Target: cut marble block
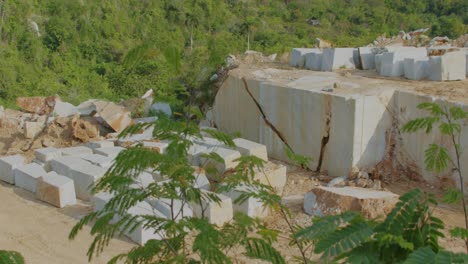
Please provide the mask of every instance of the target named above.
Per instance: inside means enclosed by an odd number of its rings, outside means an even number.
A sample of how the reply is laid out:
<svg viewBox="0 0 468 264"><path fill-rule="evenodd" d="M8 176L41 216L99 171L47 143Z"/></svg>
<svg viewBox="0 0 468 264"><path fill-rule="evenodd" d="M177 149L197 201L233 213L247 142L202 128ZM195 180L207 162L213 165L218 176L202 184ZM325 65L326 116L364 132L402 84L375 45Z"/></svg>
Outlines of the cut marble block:
<svg viewBox="0 0 468 264"><path fill-rule="evenodd" d="M152 183L156 182L154 178L152 173L147 172L143 171L135 180L135 186L137 186L140 188L146 188Z"/></svg>
<svg viewBox="0 0 468 264"><path fill-rule="evenodd" d="M236 149L244 156L255 156L265 161L268 161L267 149L265 145L259 144L255 142L251 141L242 138L238 138L233 140L236 146Z"/></svg>
<svg viewBox="0 0 468 264"><path fill-rule="evenodd" d="M195 168L194 176L195 178L195 187L198 188L203 189L208 191L210 188L210 183L206 175L206 173L202 168L196 167Z"/></svg>
<svg viewBox="0 0 468 264"><path fill-rule="evenodd" d="M155 228L145 228L141 225L139 225L132 232L128 231L124 234L136 243L141 245L145 244L148 240L152 239L159 240L165 237L164 232L160 231L156 232ZM166 218L164 214L152 207L152 205L145 201L143 201L138 203L127 211L127 213L133 216L138 216L149 215L158 217L162 218ZM102 210L107 203L114 197L112 194L106 192L102 192L94 195L94 211L96 212ZM111 222L115 222L119 220L120 216L116 215ZM141 220L140 217L137 221Z"/></svg>
<svg viewBox="0 0 468 264"><path fill-rule="evenodd" d="M90 163L78 157L70 156L64 156L62 157L56 158L49 161L49 162L51 169L61 175L66 176L71 178L71 172L72 168L77 167L81 167L85 166L90 165Z"/></svg>
<svg viewBox="0 0 468 264"><path fill-rule="evenodd" d="M277 194L281 194L287 181L287 169L285 165L278 164L271 162L269 162L264 165L263 169L256 169L255 176L255 180L257 180L261 183L267 185L271 185L275 190Z"/></svg>
<svg viewBox="0 0 468 264"><path fill-rule="evenodd" d="M96 181L104 175L106 171L105 169L89 163L85 165L81 166L72 166L69 175L65 175L71 178L74 182L75 190L77 197L83 200L89 200L92 196L91 189Z"/></svg>
<svg viewBox="0 0 468 264"><path fill-rule="evenodd" d="M4 181L10 184L15 184L15 179L14 174L13 172L15 168L20 167L25 165L25 159L23 156L19 155L15 155L11 156L7 156L0 158L0 180Z"/></svg>
<svg viewBox="0 0 468 264"><path fill-rule="evenodd" d="M94 212L96 212L102 210L107 203L115 196L107 192L101 192L93 195L93 204Z"/></svg>
<svg viewBox="0 0 468 264"><path fill-rule="evenodd" d="M107 157L102 155L96 154L90 154L92 155L83 156L82 159L92 164L103 168L108 169L113 165L115 159L112 157Z"/></svg>
<svg viewBox="0 0 468 264"><path fill-rule="evenodd" d="M72 205L76 204L76 199L75 190L73 182L70 178L60 175L54 172L50 172L45 175L41 177L37 180L36 197L40 200L48 203L60 208L62 208L68 205Z"/></svg>
<svg viewBox="0 0 468 264"><path fill-rule="evenodd" d="M210 192L202 190L202 204L190 202L193 211L193 215L200 218L203 217L207 218L210 223L220 226L232 220L233 216L233 206L232 199L224 195ZM217 196L220 200L219 204L206 198L208 194Z"/></svg>
<svg viewBox="0 0 468 264"><path fill-rule="evenodd" d="M427 57L427 49L425 48L403 47L394 50L390 52L384 52L381 61L380 71L380 75L390 77L398 77L404 75L404 60L407 58L422 58Z"/></svg>
<svg viewBox="0 0 468 264"><path fill-rule="evenodd" d="M114 145L115 145L113 141L105 140L103 141L99 141L89 142L85 145L88 147L92 149L101 148L107 148L114 147Z"/></svg>
<svg viewBox="0 0 468 264"><path fill-rule="evenodd" d="M193 217L193 212L189 204L179 199L150 199L148 202L159 212L163 214L165 218L179 220L185 217ZM170 208L172 203L172 209Z"/></svg>
<svg viewBox="0 0 468 264"><path fill-rule="evenodd" d="M244 193L253 191L254 192L256 191L246 186L240 186L235 189L223 194L232 199L233 207L234 212L240 212L245 214L251 217L258 218L262 218L266 217L269 213L268 208L265 208L263 204L259 199L251 197L247 199L241 203L235 201Z"/></svg>
<svg viewBox="0 0 468 264"><path fill-rule="evenodd" d="M381 69L383 54L384 53L379 53L381 54L376 54L375 57L375 68L378 74L379 72L380 74Z"/></svg>
<svg viewBox="0 0 468 264"><path fill-rule="evenodd" d="M208 147L226 147L224 143L216 139L209 137L203 137L202 139L198 138L194 138L193 141L194 143L202 145Z"/></svg>
<svg viewBox="0 0 468 264"><path fill-rule="evenodd" d="M80 157L88 155L93 154L93 150L87 147L83 146L78 146L76 147L62 148L61 151L63 156L69 156Z"/></svg>
<svg viewBox="0 0 468 264"><path fill-rule="evenodd" d="M156 151L162 154L164 154L166 149L169 145L169 142L163 141L142 141L143 147L148 148L152 150Z"/></svg>
<svg viewBox="0 0 468 264"><path fill-rule="evenodd" d="M145 140L150 140L154 137L153 136L154 127L152 126L146 129L141 133L130 135L127 136L123 138L119 138L116 143L120 146L125 146L134 142Z"/></svg>
<svg viewBox="0 0 468 264"><path fill-rule="evenodd" d="M374 69L376 68L375 63L375 53L373 52L373 48L369 47L360 47L359 49L358 47L360 64L362 70L369 70Z"/></svg>
<svg viewBox="0 0 468 264"><path fill-rule="evenodd" d="M316 51L309 53L308 52L305 56L305 68L311 70L316 71L320 71L321 69L322 61L322 57L323 55L321 50L319 49L316 50Z"/></svg>
<svg viewBox="0 0 468 264"><path fill-rule="evenodd" d="M47 172L50 172L52 169L49 163L46 163L36 159L35 159L31 162L39 165Z"/></svg>
<svg viewBox="0 0 468 264"><path fill-rule="evenodd" d="M354 48L327 48L323 50L322 63L321 67L321 71L331 71L341 69L355 69L354 58Z"/></svg>
<svg viewBox="0 0 468 264"><path fill-rule="evenodd" d="M404 74L407 79L414 80L419 80L426 79L428 74L429 57L424 57L426 58L420 58L416 59L412 58L408 58L404 59Z"/></svg>
<svg viewBox="0 0 468 264"><path fill-rule="evenodd" d="M435 81L440 81L463 80L466 78L466 54L462 51L452 51L454 52L449 52L441 56L433 56L429 57L429 67L428 71L429 79Z"/></svg>
<svg viewBox="0 0 468 264"><path fill-rule="evenodd" d="M201 162L201 158L200 155L205 152L208 148L206 146L194 143L194 144L189 147L188 152L188 159L191 164L195 166L199 166Z"/></svg>
<svg viewBox="0 0 468 264"><path fill-rule="evenodd" d="M121 151L125 150L125 148L121 147L108 147L104 148L98 148L94 149L94 153L96 154L103 155L103 156L115 158Z"/></svg>
<svg viewBox="0 0 468 264"><path fill-rule="evenodd" d="M131 232L126 232L126 236L128 236L131 240L140 245L144 245L147 241L152 239L157 240L165 239L165 235L164 231L158 231L154 228L146 228L140 224L136 229ZM143 201L132 207L128 211L129 214L133 216L138 216L149 215L158 217L162 218L166 218L164 214L152 207L152 205L147 202Z"/></svg>
<svg viewBox="0 0 468 264"><path fill-rule="evenodd" d="M304 67L305 63L305 55L308 53L315 51L319 49L298 48L293 48L291 53L290 60L290 65L294 67Z"/></svg>
<svg viewBox="0 0 468 264"><path fill-rule="evenodd" d="M62 151L59 149L57 149L52 147L48 147L46 148L36 149L34 152L36 159L43 162L47 162L55 158L61 157L62 155Z"/></svg>
<svg viewBox="0 0 468 264"><path fill-rule="evenodd" d="M36 192L36 187L37 179L41 177L46 175L47 173L41 166L35 163L31 163L26 165L18 167L14 170L15 184L16 186L34 193Z"/></svg>
<svg viewBox="0 0 468 264"><path fill-rule="evenodd" d="M216 168L219 173L223 173L227 170L235 168L238 164L237 159L241 157L240 153L239 151L221 147L212 147L205 150L203 153L208 155L211 153L215 153L221 157L225 162L219 162L212 159L201 156L200 159L201 167L205 169L212 168Z"/></svg>

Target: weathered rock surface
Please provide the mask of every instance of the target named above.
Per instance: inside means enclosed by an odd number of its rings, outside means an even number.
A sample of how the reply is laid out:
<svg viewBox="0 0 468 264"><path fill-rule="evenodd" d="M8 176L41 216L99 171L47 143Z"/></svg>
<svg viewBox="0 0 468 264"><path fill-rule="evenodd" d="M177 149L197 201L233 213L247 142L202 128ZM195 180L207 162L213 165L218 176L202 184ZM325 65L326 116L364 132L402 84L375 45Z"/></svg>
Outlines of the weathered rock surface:
<svg viewBox="0 0 468 264"><path fill-rule="evenodd" d="M16 104L22 109L27 112L42 115L46 115L51 113L54 108L55 104L56 97L55 96L45 97L35 96L37 97L18 97L16 100Z"/></svg>
<svg viewBox="0 0 468 264"><path fill-rule="evenodd" d="M332 215L336 215L348 211L352 211L361 212L366 218L376 218L388 214L393 208L398 200L398 195L385 191L376 191L362 188L352 187L335 188L333 187L319 187L313 189L305 195L304 202L304 210L307 214L315 216Z"/></svg>
<svg viewBox="0 0 468 264"><path fill-rule="evenodd" d="M74 186L73 182L71 179L53 172L49 172L44 176L37 179L36 196L39 200L46 202L60 208L62 208L68 205L72 205L76 204L76 198Z"/></svg>

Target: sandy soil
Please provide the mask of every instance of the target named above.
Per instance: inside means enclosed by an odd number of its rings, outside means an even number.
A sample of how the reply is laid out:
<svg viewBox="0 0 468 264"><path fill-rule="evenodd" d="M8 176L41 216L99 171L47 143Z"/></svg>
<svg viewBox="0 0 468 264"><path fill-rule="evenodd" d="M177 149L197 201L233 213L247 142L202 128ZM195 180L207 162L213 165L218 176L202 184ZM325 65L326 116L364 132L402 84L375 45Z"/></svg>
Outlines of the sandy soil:
<svg viewBox="0 0 468 264"><path fill-rule="evenodd" d="M0 182L0 249L15 250L22 253L25 258L27 264L75 264L88 263L86 253L88 248L92 241L92 237L89 234L90 227L85 227L73 241L68 240L68 235L73 226L77 223L77 219L85 215L90 208L88 205L83 204L62 209L58 209L49 205L36 200L33 194L13 186ZM111 257L129 250L134 246L129 240L123 239L113 239L109 247L97 258L93 259L92 263L106 263Z"/></svg>
<svg viewBox="0 0 468 264"><path fill-rule="evenodd" d="M87 214L91 209L89 204L82 203L76 206L58 209L36 200L33 194L5 183L0 183L0 249L16 250L23 254L28 264L58 263L87 263L86 252L93 239L89 234L90 227L85 227L75 240L68 240L68 234L79 218ZM440 205L435 211L435 215L443 219L447 227L445 231L446 237L440 241L445 248L462 253L464 249L464 242L458 239L451 239L447 232L451 227L464 225L462 208L444 205ZM317 180L322 177L315 173L288 166L288 182L283 195L302 194L314 187L325 182ZM110 246L97 258L90 263L106 263L111 257L129 250L135 245L126 238L119 239L112 239ZM418 187L436 194L439 198L443 191L432 186L418 182L398 182L384 187L399 194L401 194L414 187ZM299 251L293 246L289 246L290 241L287 232L280 236L277 246L288 262L292 262L294 256L299 256ZM311 224L311 217L303 213L302 206L290 207L294 224L305 226ZM267 217L266 222L269 227L286 231L288 230L286 222L277 215ZM244 258L239 258L240 263L258 263L251 261L245 262ZM315 260L318 256L312 255Z"/></svg>

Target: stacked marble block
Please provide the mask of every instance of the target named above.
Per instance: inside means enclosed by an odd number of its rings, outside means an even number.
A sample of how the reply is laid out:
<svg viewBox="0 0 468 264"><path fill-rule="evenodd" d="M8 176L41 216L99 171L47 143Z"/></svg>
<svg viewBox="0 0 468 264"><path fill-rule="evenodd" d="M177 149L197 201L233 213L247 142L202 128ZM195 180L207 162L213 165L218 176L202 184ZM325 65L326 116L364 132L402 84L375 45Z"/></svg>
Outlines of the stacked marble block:
<svg viewBox="0 0 468 264"><path fill-rule="evenodd" d="M440 56L428 56L428 48L404 47L387 47L383 48L361 47L356 49L350 48L306 49L293 49L291 54L290 65L296 67L304 68L316 71L332 71L340 69L350 69L359 68L365 70L371 70L375 69L379 75L387 77L399 77L403 76L411 80L419 80L428 79L434 81L441 81L464 80L468 74L468 49L464 48L447 48L446 52L441 48L442 51Z"/></svg>
<svg viewBox="0 0 468 264"><path fill-rule="evenodd" d="M294 67L305 68L312 70L319 71L331 71L341 69L355 69L359 63L357 49L353 48L335 48L315 49L294 48L291 53L290 61L290 65Z"/></svg>
<svg viewBox="0 0 468 264"><path fill-rule="evenodd" d="M70 205L76 204L76 200L74 182L70 179L54 172L47 172L43 165L39 163L46 162L46 156L36 153L38 160L32 163L26 164L24 157L20 155L8 156L0 159L0 179L9 183L14 184L18 187L34 193L39 200L49 203L60 208Z"/></svg>
<svg viewBox="0 0 468 264"><path fill-rule="evenodd" d="M268 213L261 202L255 198L251 198L240 204L235 202L242 192L247 190L242 186L228 193L215 193L210 191L209 175L205 172L209 168L215 168L221 173L229 171L238 165L237 159L244 155L252 155L264 160L268 161L266 146L240 138L234 139L237 148L229 148L216 139L205 136L204 138L192 138L193 144L189 150L189 159L194 167L194 175L196 179L195 187L199 188L202 192L202 203L186 203L182 200L174 199L148 199L137 204L130 209L129 213L133 215L152 215L167 219L175 218L177 220L183 217L206 217L210 223L220 226L232 220L234 212L241 212L253 217L265 217ZM260 183L271 184L280 194L286 182L286 167L271 162L267 162L263 171L258 171L255 177ZM146 229L140 226L131 233L124 234L138 244L143 244L150 239L161 239L165 235L152 228ZM163 184L170 182L165 177L153 175L153 177L142 174L136 181L135 186L144 187L152 183ZM95 211L100 211L114 196L106 193L101 193L94 196ZM144 141L137 143L143 146L164 153L169 143L162 141ZM224 162L215 161L206 155L213 152L224 158ZM218 203L206 198L212 196L218 197ZM170 207L171 203L175 207L172 211ZM178 213L176 218L171 212Z"/></svg>

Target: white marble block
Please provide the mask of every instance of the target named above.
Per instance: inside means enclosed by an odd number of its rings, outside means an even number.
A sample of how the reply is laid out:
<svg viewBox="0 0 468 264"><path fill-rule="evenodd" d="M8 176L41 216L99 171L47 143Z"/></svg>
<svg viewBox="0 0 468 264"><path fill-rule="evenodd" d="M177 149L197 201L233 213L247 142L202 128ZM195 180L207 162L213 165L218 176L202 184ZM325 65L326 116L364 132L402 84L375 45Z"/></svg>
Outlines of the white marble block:
<svg viewBox="0 0 468 264"><path fill-rule="evenodd" d="M31 163L26 165L18 167L14 170L15 184L16 186L34 193L36 192L36 187L37 179L41 177L46 175L48 173L43 169L44 168L36 163Z"/></svg>
<svg viewBox="0 0 468 264"><path fill-rule="evenodd" d="M25 164L25 159L23 156L19 155L14 155L10 156L7 156L0 158L0 180L4 181L10 184L15 184L15 179L14 174L13 172L15 168L26 165Z"/></svg>
<svg viewBox="0 0 468 264"><path fill-rule="evenodd" d="M80 157L88 155L93 154L93 150L87 147L83 146L78 146L74 147L62 148L61 151L63 156L69 156Z"/></svg>
<svg viewBox="0 0 468 264"><path fill-rule="evenodd" d="M51 147L47 147L47 148L36 149L34 152L36 159L43 162L47 162L55 158L61 157L62 155L62 151L59 149Z"/></svg>
<svg viewBox="0 0 468 264"><path fill-rule="evenodd" d="M443 81L464 80L466 77L466 54L462 51L455 51L449 52L441 56L429 56L429 69L428 71L429 79L435 81Z"/></svg>
<svg viewBox="0 0 468 264"><path fill-rule="evenodd" d="M268 208L265 208L263 204L259 199L251 197L247 199L241 203L235 201L244 193L256 190L246 186L240 186L235 189L223 194L232 199L233 207L234 212L240 212L254 218L262 218L266 217L269 213Z"/></svg>
<svg viewBox="0 0 468 264"><path fill-rule="evenodd" d="M203 217L207 218L210 223L220 226L232 220L233 216L233 206L232 199L224 195L210 192L202 190L202 203L197 203L191 202L190 204L192 208L194 216L199 218ZM210 200L206 198L206 194L216 195L220 199L219 203Z"/></svg>
<svg viewBox="0 0 468 264"><path fill-rule="evenodd" d="M321 71L332 71L340 69L355 69L354 58L354 48L327 48L323 50L322 63L321 67Z"/></svg>
<svg viewBox="0 0 468 264"><path fill-rule="evenodd" d="M241 138L238 138L233 140L236 146L236 149L244 156L255 156L265 161L268 161L267 149L266 146L258 143Z"/></svg>
<svg viewBox="0 0 468 264"><path fill-rule="evenodd" d="M74 185L73 181L69 178L58 174L54 172L49 172L44 176L40 177L37 181L36 196L39 200L46 202L60 208L70 205L76 204L76 198Z"/></svg>

